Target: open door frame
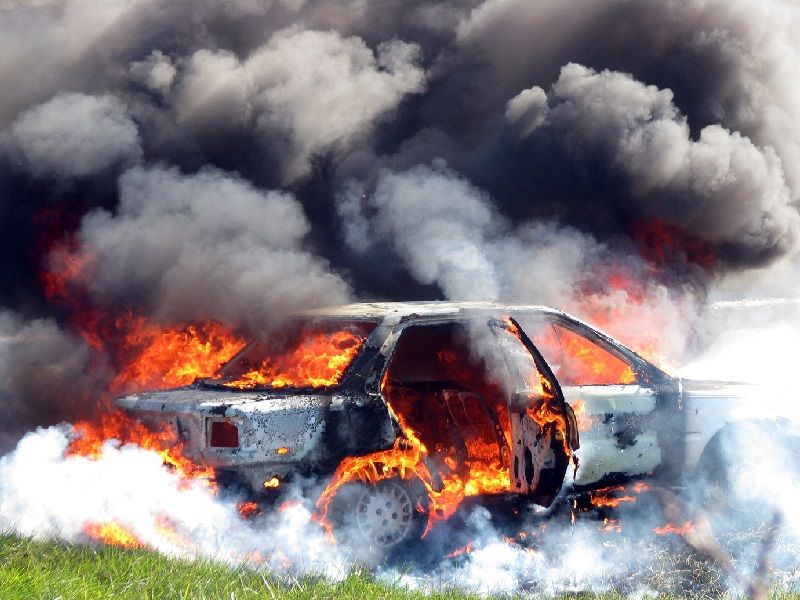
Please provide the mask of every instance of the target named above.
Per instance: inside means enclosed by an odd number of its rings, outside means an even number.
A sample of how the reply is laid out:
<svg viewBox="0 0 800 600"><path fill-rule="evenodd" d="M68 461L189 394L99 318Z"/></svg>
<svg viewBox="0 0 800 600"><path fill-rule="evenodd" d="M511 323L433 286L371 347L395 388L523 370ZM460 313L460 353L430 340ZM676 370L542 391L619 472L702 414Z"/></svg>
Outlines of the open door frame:
<svg viewBox="0 0 800 600"><path fill-rule="evenodd" d="M543 357L527 335L513 318L507 316L504 320L490 319L488 324L501 348L509 380L507 395L513 454L510 467L510 478L513 492L529 496L535 503L545 506L551 505L562 486L567 469L574 452L579 446L578 429L573 411L565 399L559 384ZM532 372L524 373L525 366L511 358L515 355L524 358L520 350L520 344L533 363L526 366ZM533 376L537 378L538 386L532 383Z"/></svg>

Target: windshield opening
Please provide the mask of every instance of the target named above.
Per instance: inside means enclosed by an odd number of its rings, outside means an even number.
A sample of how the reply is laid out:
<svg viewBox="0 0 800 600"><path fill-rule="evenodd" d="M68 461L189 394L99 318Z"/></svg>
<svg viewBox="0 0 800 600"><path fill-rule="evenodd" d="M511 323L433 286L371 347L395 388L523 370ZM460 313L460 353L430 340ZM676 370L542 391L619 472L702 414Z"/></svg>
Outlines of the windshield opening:
<svg viewBox="0 0 800 600"><path fill-rule="evenodd" d="M294 321L251 342L212 377L202 381L207 384L242 389L274 389L287 388L310 389L328 388L337 385L359 351L365 340L378 324L371 322L328 319Z"/></svg>

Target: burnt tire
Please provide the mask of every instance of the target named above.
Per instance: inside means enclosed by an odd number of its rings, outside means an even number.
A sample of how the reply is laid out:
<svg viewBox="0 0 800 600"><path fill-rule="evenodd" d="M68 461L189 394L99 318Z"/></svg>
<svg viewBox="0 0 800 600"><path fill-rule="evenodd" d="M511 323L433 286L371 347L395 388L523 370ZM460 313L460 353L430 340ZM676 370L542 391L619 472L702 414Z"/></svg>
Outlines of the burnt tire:
<svg viewBox="0 0 800 600"><path fill-rule="evenodd" d="M733 423L722 428L708 443L701 456L696 473L697 479L695 494L701 511L709 518L716 532L723 535L748 530L758 530L771 521L774 513L780 507L773 502L773 495L777 488L790 484L798 485L797 437L775 421L763 420L755 420ZM778 459L785 462L780 474L767 483L760 479Z"/></svg>
<svg viewBox="0 0 800 600"><path fill-rule="evenodd" d="M368 566L413 560L413 550L418 546L426 525L428 500L423 486L417 482L393 478L379 481L375 484L353 483L343 486L332 500L329 516L337 543L355 561Z"/></svg>

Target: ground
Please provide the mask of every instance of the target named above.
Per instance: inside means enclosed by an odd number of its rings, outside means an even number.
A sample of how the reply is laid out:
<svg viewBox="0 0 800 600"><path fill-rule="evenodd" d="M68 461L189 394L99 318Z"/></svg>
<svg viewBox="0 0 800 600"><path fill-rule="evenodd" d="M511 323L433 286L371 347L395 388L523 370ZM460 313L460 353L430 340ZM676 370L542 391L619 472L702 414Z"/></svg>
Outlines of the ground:
<svg viewBox="0 0 800 600"><path fill-rule="evenodd" d="M279 578L258 572L249 566L231 567L205 560L187 561L167 558L151 551L100 546L71 545L59 542L38 541L3 533L0 537L0 596L3 600L26 599L66 600L121 599L163 599L222 600L314 598L407 600L429 598L436 600L476 600L479 596L456 590L441 590L429 595L378 582L366 572L354 573L337 583L317 578ZM600 595L585 593L561 597L566 598L596 598L600 600L620 600L625 595L613 592ZM775 589L770 596L776 599L800 598L800 594L788 594ZM714 594L693 593L693 597L720 597ZM678 598L668 595L658 598Z"/></svg>

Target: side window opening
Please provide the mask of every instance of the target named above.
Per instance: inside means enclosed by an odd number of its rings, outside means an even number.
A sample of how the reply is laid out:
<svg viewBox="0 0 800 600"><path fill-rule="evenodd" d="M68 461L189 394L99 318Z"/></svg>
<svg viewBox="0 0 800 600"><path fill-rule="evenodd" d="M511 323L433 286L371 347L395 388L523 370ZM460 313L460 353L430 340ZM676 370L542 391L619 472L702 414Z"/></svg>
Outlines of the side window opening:
<svg viewBox="0 0 800 600"><path fill-rule="evenodd" d="M603 385L620 385L636 383L636 376L631 364L617 356L593 341L559 324L538 320L523 320L523 328L547 361L559 383L564 386Z"/></svg>

